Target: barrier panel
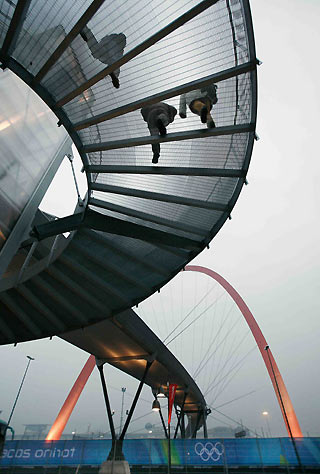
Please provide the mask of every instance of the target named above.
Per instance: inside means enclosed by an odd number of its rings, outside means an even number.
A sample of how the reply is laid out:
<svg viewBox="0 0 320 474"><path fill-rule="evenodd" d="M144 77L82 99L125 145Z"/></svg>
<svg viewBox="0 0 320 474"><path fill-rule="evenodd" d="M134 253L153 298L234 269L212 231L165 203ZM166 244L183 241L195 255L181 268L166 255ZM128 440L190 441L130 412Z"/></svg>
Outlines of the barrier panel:
<svg viewBox="0 0 320 474"><path fill-rule="evenodd" d="M207 466L250 466L260 467L275 466L280 467L297 466L298 462L291 438L246 438L240 439L179 439L171 440L171 454L172 466ZM80 466L84 465L99 466L107 457L111 448L111 440L90 440L44 441L19 441L6 441L0 463L0 468L16 466ZM142 439L132 440L124 440L123 453L130 465L151 466L157 466L166 465L168 461L168 439ZM320 466L320 438L296 438L295 443L303 466Z"/></svg>

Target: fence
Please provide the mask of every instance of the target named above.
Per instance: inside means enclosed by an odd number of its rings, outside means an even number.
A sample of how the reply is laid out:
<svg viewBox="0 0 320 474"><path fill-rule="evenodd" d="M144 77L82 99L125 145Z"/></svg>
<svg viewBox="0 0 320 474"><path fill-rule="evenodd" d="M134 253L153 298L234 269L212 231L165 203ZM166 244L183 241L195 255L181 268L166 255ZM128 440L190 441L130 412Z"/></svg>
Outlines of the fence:
<svg viewBox="0 0 320 474"><path fill-rule="evenodd" d="M184 472L193 467L207 468L217 466L228 468L245 466L262 468L271 466L287 468L297 466L298 461L291 438L254 438L244 439L179 439L171 440L171 456L172 468L184 468ZM15 473L14 466L24 467L39 466L53 467L58 466L89 466L97 466L106 460L111 448L111 440L92 440L42 441L30 441L21 440L6 442L0 464L1 471ZM168 439L146 439L132 440L124 440L123 449L123 454L131 466L147 466L152 467L167 465L168 461ZM316 467L320 469L320 438L296 438L295 441L301 462L305 466Z"/></svg>

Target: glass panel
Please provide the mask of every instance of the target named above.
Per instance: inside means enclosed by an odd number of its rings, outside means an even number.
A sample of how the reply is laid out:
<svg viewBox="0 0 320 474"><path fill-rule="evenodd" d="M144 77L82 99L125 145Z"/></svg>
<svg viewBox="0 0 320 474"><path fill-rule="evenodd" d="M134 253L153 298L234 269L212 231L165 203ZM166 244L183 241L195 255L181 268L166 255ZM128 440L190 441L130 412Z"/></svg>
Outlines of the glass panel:
<svg viewBox="0 0 320 474"><path fill-rule="evenodd" d="M1 96L0 109L0 248L1 248L26 204L29 200L52 160L58 148L66 138L66 131L61 127L57 128L57 120L55 116L35 93L10 71L0 72L0 92Z"/></svg>

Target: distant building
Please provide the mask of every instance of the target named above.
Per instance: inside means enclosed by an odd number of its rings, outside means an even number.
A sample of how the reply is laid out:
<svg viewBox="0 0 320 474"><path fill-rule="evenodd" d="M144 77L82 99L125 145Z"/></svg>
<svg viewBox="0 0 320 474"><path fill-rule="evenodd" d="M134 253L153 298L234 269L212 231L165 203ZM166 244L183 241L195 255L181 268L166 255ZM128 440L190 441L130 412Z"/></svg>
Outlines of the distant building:
<svg viewBox="0 0 320 474"><path fill-rule="evenodd" d="M24 432L22 436L22 439L42 439L47 431L47 428L51 425L45 424L26 424L24 425L25 429Z"/></svg>
<svg viewBox="0 0 320 474"><path fill-rule="evenodd" d="M208 428L208 438L234 438L235 436L235 432L240 430L241 429L225 426L217 426L212 428Z"/></svg>

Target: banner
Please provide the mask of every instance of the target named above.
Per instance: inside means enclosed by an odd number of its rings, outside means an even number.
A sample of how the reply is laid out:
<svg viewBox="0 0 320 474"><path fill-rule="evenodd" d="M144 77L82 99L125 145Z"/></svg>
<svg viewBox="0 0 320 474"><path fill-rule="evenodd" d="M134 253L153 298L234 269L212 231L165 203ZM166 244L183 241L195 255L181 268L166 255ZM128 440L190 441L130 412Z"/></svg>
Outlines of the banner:
<svg viewBox="0 0 320 474"><path fill-rule="evenodd" d="M170 384L169 387L168 407L168 423L169 425L171 421L171 417L174 400L177 387L177 384Z"/></svg>
<svg viewBox="0 0 320 474"><path fill-rule="evenodd" d="M171 439L171 460L173 466L219 466L223 469L223 465L233 466L270 467L275 466L283 468L285 473L290 467L298 467L296 455L290 438L274 438L200 439ZM60 466L99 465L106 460L111 448L111 439L102 440L72 440L47 442L43 441L11 440L5 443L3 454L0 460L0 474L11 472L9 468L13 466ZM167 466L168 460L168 439L124 439L123 454L130 465L145 466ZM320 438L296 438L296 445L303 465L316 467L319 473L320 461Z"/></svg>

